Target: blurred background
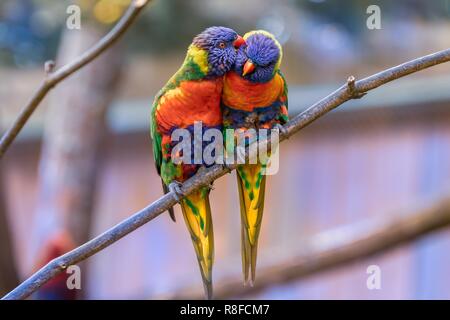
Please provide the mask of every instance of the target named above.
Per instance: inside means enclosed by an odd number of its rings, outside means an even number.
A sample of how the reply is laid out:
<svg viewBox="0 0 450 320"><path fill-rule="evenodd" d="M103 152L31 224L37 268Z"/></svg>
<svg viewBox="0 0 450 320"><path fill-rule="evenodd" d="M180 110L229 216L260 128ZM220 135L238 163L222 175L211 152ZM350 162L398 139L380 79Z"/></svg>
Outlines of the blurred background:
<svg viewBox="0 0 450 320"><path fill-rule="evenodd" d="M160 181L154 169L149 132L149 117L153 97L182 63L187 46L195 35L210 25L226 25L241 33L258 28L273 32L284 46L283 71L289 84L290 114L294 116L335 89L351 75L361 78L416 57L450 47L450 0L427 1L235 0L154 0L120 42L97 60L58 86L44 101L1 162L0 175L0 294L5 293L50 259L99 234L161 196ZM362 99L349 102L313 124L282 145L280 171L269 180L257 268L276 265L301 252L302 244L314 235L376 217L391 218L393 213L446 193L450 188L450 64L444 64L396 81L371 92ZM129 4L130 0L75 0L67 1L33 0L0 0L0 132L10 126L20 109L30 98L44 76L43 63L51 58L60 66L69 62L97 41L115 24ZM83 285L80 291L67 291L62 278L53 280L34 297L40 299L64 298L99 299L150 299L166 295L186 287L202 287L193 247L177 206L178 223L174 224L165 214L81 264ZM274 299L449 299L450 231L441 231L394 250L272 288L251 297ZM217 181L211 198L216 240L215 279L241 274L238 200L234 173ZM382 271L382 290L368 290L366 268L375 263ZM381 8L381 29L370 30L366 24L368 6L374 4ZM67 29L67 7L74 4L81 8L81 29Z"/></svg>

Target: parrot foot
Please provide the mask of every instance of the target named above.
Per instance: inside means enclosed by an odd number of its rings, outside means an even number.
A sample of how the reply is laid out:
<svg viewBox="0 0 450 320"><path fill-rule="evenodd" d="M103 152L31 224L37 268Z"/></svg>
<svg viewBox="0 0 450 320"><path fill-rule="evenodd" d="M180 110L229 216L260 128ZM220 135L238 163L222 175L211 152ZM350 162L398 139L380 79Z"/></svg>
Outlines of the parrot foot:
<svg viewBox="0 0 450 320"><path fill-rule="evenodd" d="M288 131L284 126L279 123L277 123L274 125L274 129L278 130L281 135L286 136L287 136L288 132Z"/></svg>
<svg viewBox="0 0 450 320"><path fill-rule="evenodd" d="M175 198L177 202L179 202L183 196L183 193L181 189L182 184L180 182L174 181L170 183L168 187L169 191L173 193L174 197Z"/></svg>

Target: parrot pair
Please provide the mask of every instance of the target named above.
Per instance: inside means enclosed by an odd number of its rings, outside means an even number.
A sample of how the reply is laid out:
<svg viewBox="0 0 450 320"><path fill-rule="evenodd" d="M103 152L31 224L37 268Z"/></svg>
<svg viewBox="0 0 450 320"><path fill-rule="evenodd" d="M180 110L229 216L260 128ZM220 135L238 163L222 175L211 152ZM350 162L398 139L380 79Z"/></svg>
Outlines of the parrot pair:
<svg viewBox="0 0 450 320"><path fill-rule="evenodd" d="M224 27L210 27L195 37L188 49L186 57L181 67L157 95L152 106L151 119L151 136L153 140L153 153L157 171L161 178L164 192L173 192L178 198L182 193L179 185L197 173L205 164L178 162L173 158L172 151L179 141L172 141L172 133L177 129L186 129L193 133L195 123L201 121L203 131L210 129L256 129L260 128L284 130L282 124L287 123L287 85L279 69L282 57L282 48L274 36L265 31L252 31L241 37L234 30ZM244 164L238 166L237 171L242 227L242 259L244 283L253 283L255 276L257 245L263 210L266 178L264 174L265 164ZM214 239L209 194L212 186L205 186L181 199L180 203L184 219L192 239L202 277L206 298L212 298L212 268L214 257ZM172 208L169 215L175 221Z"/></svg>

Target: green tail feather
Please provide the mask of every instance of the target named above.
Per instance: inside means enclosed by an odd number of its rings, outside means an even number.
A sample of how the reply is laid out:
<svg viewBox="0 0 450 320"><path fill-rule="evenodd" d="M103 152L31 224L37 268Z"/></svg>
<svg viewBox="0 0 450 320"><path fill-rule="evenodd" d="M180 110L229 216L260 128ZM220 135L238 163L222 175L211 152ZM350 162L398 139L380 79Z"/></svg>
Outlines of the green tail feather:
<svg viewBox="0 0 450 320"><path fill-rule="evenodd" d="M208 300L212 298L212 269L214 258L214 238L209 197L209 190L205 187L183 199L181 205L184 219L189 230L197 257L205 291L205 296Z"/></svg>

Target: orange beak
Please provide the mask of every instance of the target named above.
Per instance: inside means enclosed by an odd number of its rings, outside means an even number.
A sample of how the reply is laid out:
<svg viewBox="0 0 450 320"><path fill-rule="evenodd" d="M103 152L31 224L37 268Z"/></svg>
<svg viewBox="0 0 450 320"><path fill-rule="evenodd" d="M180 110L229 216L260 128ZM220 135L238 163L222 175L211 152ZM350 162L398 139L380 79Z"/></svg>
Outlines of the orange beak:
<svg viewBox="0 0 450 320"><path fill-rule="evenodd" d="M246 42L243 37L238 35L237 39L233 42L233 45L236 49L246 44Z"/></svg>
<svg viewBox="0 0 450 320"><path fill-rule="evenodd" d="M251 60L247 60L243 67L243 71L242 76L246 76L248 74L252 73L255 69L255 65Z"/></svg>

